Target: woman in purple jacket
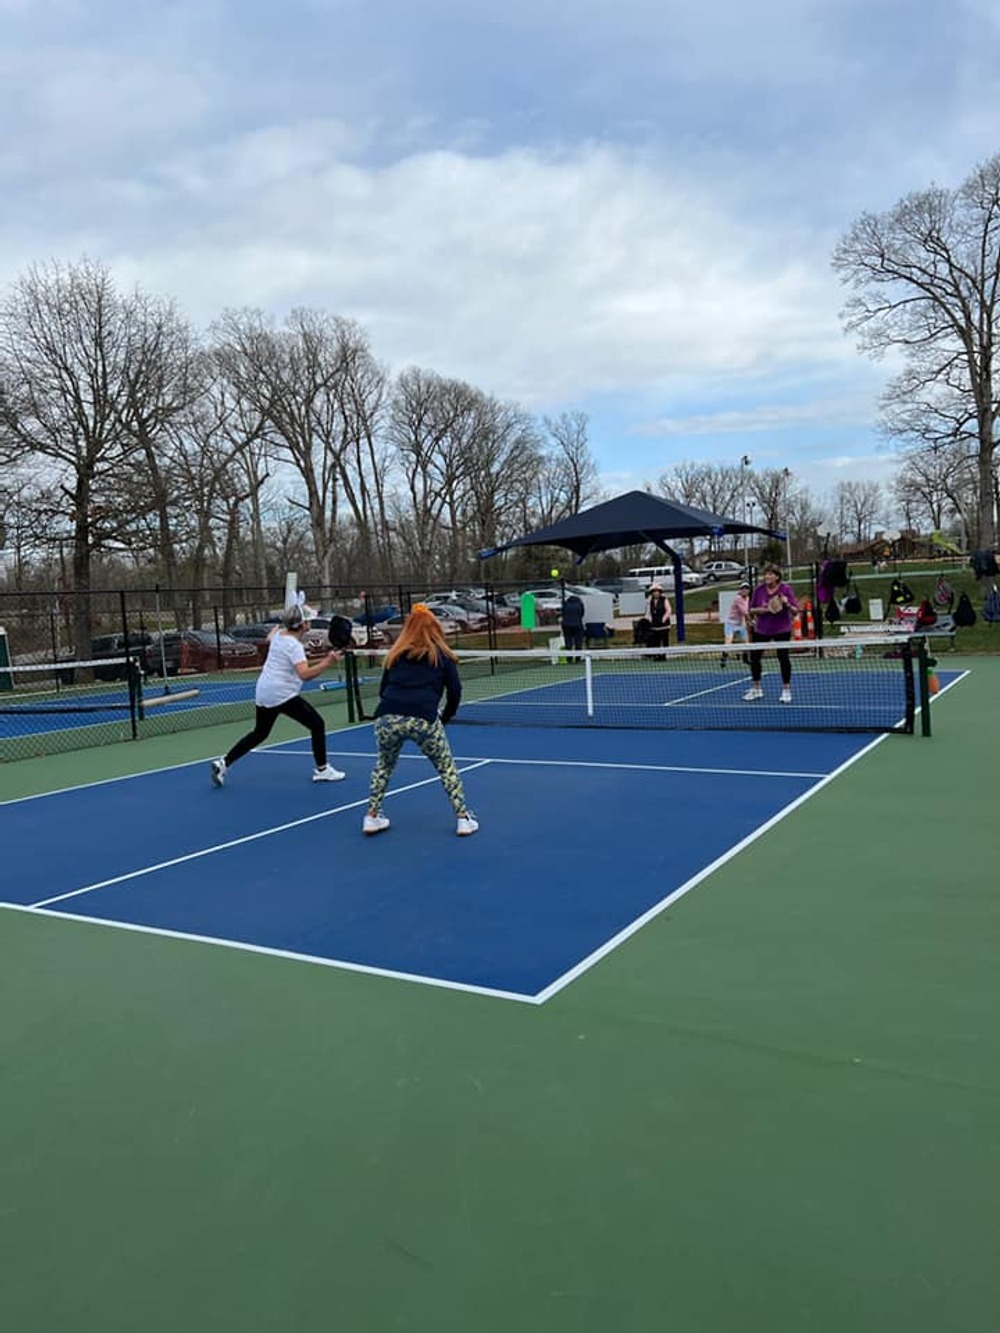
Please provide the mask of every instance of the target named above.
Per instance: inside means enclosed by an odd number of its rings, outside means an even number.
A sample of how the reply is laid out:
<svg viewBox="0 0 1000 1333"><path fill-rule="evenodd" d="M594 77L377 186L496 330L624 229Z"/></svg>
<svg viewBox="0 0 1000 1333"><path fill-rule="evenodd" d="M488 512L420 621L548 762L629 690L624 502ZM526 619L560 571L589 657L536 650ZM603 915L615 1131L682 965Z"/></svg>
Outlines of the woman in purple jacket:
<svg viewBox="0 0 1000 1333"><path fill-rule="evenodd" d="M756 587L751 595L749 611L752 625L752 638L754 643L771 642L787 644L791 640L793 620L799 609L795 594L791 586L782 581L782 570L772 562L763 568L763 582ZM778 647L776 651L782 683L780 703L792 703L790 653L788 647ZM761 683L763 653L751 651L750 658L752 685L743 698L748 701L759 700L765 696Z"/></svg>

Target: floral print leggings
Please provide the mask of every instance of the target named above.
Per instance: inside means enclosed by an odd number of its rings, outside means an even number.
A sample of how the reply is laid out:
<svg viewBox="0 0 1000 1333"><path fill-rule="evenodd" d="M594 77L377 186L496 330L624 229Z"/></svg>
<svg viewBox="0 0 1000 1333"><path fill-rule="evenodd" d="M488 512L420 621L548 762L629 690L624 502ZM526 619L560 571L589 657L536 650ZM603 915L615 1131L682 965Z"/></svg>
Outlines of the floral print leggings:
<svg viewBox="0 0 1000 1333"><path fill-rule="evenodd" d="M438 718L433 721L411 716L388 714L375 719L374 731L378 750L377 761L371 777L369 804L369 813L380 814L385 792L406 740L412 740L436 768L456 815L464 813L467 809L462 781L454 761L444 727Z"/></svg>

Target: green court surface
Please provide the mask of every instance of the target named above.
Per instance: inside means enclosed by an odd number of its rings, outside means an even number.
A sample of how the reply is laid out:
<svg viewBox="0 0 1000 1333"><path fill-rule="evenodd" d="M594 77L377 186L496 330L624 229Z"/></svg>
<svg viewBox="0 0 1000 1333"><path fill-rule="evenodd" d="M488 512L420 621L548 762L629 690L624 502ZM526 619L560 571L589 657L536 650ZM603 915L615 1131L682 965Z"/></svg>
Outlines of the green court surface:
<svg viewBox="0 0 1000 1333"><path fill-rule="evenodd" d="M348 1333L586 1333L671 1329L683 1333L988 1333L1000 1326L1000 1159L998 819L1000 660L948 658L971 674L936 702L933 738L890 737L551 1001L536 1007L196 943L9 911L0 912L4 1150L0 1167L1 1310L10 1333L215 1333L338 1329ZM5 799L215 754L232 738L232 727L2 766L0 793ZM663 839L671 839L669 811L654 811Z"/></svg>

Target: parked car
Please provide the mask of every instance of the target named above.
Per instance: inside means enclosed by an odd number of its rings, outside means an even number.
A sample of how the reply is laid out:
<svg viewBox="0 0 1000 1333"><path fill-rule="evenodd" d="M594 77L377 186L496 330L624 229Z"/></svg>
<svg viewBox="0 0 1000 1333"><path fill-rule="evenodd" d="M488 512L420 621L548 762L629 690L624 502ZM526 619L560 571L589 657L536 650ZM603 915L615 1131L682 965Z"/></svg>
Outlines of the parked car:
<svg viewBox="0 0 1000 1333"><path fill-rule="evenodd" d="M307 656L313 657L325 654L330 648L328 636L330 617L317 616L310 619L310 627L303 640ZM355 623L352 632L352 647L356 649L368 647L372 648L384 646L386 639L379 624L374 623L369 627L363 624L359 625Z"/></svg>
<svg viewBox="0 0 1000 1333"><path fill-rule="evenodd" d="M179 674L241 668L256 667L259 661L258 651L254 643L246 640L238 640L227 634L216 635L214 631L204 630L167 631L153 636L143 651L143 668L148 674L173 676Z"/></svg>
<svg viewBox="0 0 1000 1333"><path fill-rule="evenodd" d="M460 610L473 616L485 616L488 624L491 616L498 628L506 627L517 623L519 619L519 610L498 601L494 603L485 598L479 598L468 595L452 596L444 598L435 599L436 604L452 605Z"/></svg>
<svg viewBox="0 0 1000 1333"><path fill-rule="evenodd" d="M382 623L379 628L391 644L395 641L402 629L405 617L399 615ZM440 624L446 637L454 637L464 632L463 623L458 619L446 615L440 615L435 611Z"/></svg>
<svg viewBox="0 0 1000 1333"><path fill-rule="evenodd" d="M744 575L744 566L737 562L729 560L713 560L702 564L702 572L706 580L710 582L721 581L736 581Z"/></svg>
<svg viewBox="0 0 1000 1333"><path fill-rule="evenodd" d="M426 604L434 613L438 620L443 622L447 618L457 622L461 632L479 633L484 632L488 629L488 620L486 616L478 612L468 610L450 602L431 601Z"/></svg>
<svg viewBox="0 0 1000 1333"><path fill-rule="evenodd" d="M141 650L151 642L151 636L148 632L136 630L95 637L91 642L90 659L96 662L105 659L121 659L130 653L133 657L141 659ZM121 680L125 678L125 668L123 663L116 662L105 666L94 666L93 673L95 679L105 681Z"/></svg>
<svg viewBox="0 0 1000 1333"><path fill-rule="evenodd" d="M523 590L534 597L535 603L536 620L540 624L557 622L561 618L562 604L562 596L558 587L549 586L542 588L531 588Z"/></svg>
<svg viewBox="0 0 1000 1333"><path fill-rule="evenodd" d="M371 609L370 617L363 612L353 617L355 624L364 625L370 621L376 625L400 615L400 609L391 603Z"/></svg>
<svg viewBox="0 0 1000 1333"><path fill-rule="evenodd" d="M257 653L258 664L263 664L268 652L270 636L274 630L277 622L259 622L246 625L233 625L228 628L227 634L238 641L253 644Z"/></svg>

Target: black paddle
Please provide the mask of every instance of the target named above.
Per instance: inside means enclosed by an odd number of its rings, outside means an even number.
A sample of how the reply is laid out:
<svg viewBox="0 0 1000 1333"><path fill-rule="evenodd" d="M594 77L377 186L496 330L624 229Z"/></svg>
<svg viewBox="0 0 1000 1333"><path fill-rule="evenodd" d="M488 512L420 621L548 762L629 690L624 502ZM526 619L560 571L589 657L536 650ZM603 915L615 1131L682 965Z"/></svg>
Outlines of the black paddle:
<svg viewBox="0 0 1000 1333"><path fill-rule="evenodd" d="M342 652L352 646L353 640L353 631L354 627L352 621L346 617L337 615L331 617L327 632L328 641L332 649Z"/></svg>

